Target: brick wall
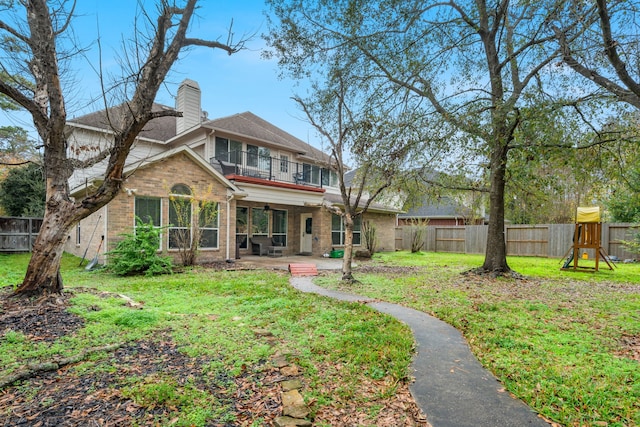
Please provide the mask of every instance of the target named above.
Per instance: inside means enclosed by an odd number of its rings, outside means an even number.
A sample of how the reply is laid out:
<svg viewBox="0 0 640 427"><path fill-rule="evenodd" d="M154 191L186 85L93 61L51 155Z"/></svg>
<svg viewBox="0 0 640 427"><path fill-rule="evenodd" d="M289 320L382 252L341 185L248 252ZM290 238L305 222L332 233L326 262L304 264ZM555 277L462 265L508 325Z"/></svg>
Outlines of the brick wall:
<svg viewBox="0 0 640 427"><path fill-rule="evenodd" d="M103 251L113 249L123 233L132 233L134 224L134 202L136 196L156 197L161 199L162 221L164 226L168 224L169 214L169 191L175 184L184 184L188 186L196 198L219 202L219 249L200 249L198 262L224 260L227 256L227 217L226 186L182 152L139 169L124 182L122 191L106 207L102 215L101 221L107 219L108 223L103 227L99 226L104 232L97 231L91 246L97 248L101 234L105 234L107 246ZM91 228L101 213L97 212L82 221L82 241L80 245L75 245L75 230L72 230L66 250L80 256L88 242ZM180 263L178 250L168 250L168 239L164 232L162 244L163 251L174 257L177 263ZM231 201L230 215L231 233L235 231L235 201ZM230 257L233 258L235 253L235 241L231 238L229 250ZM90 248L89 253L94 253Z"/></svg>
<svg viewBox="0 0 640 427"><path fill-rule="evenodd" d="M366 221L370 221L375 226L378 244L376 250L381 252L388 251L395 251L395 236L396 220L395 215L384 214L380 213L366 213L364 219ZM365 247L364 236L363 237L363 248Z"/></svg>

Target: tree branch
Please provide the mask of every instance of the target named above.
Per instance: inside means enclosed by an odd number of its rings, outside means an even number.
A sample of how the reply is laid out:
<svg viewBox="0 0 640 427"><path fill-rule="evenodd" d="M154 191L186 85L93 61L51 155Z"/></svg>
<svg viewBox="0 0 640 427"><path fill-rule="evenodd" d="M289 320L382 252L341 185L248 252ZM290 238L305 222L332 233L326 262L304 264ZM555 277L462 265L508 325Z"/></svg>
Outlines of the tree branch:
<svg viewBox="0 0 640 427"><path fill-rule="evenodd" d="M552 27L560 45L563 61L576 72L585 77L591 80L595 83L613 94L620 100L640 109L640 92L637 94L619 85L596 71L585 66L579 63L573 55L565 34L560 28L554 25Z"/></svg>
<svg viewBox="0 0 640 427"><path fill-rule="evenodd" d="M615 70L617 75L627 88L637 96L640 96L640 85L638 85L628 73L625 62L620 57L617 50L618 43L614 40L612 36L610 18L605 0L596 0L602 31L603 41L605 52Z"/></svg>
<svg viewBox="0 0 640 427"><path fill-rule="evenodd" d="M0 390L16 382L16 381L26 379L36 375L42 372L52 371L57 370L64 366L82 361L92 354L97 352L108 351L112 351L122 347L125 343L117 343L113 344L85 349L76 355L59 359L53 362L36 363L32 363L14 373L1 378L0 379Z"/></svg>

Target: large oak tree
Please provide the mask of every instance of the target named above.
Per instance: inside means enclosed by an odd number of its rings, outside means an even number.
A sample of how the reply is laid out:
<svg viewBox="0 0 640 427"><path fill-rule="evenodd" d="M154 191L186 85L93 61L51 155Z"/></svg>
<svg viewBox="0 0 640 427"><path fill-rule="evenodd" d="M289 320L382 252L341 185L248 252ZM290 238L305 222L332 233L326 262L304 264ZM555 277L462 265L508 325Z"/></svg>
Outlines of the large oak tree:
<svg viewBox="0 0 640 427"><path fill-rule="evenodd" d="M350 49L352 57L359 57L359 66L350 68L380 87L395 90L402 88L407 91L407 99L439 115L443 125L456 130L447 143L485 165L488 174L489 214L488 238L482 271L501 273L510 271L506 258L506 244L504 236L505 206L505 189L509 153L515 146L514 135L526 117L519 112L545 94L545 87L559 54L549 22L569 14L569 2L559 0L527 1L491 0L430 2L415 0L342 1L268 0L277 19L272 25L269 41L274 49L282 67L292 75L304 78L331 59L332 51ZM429 140L429 131L425 130L425 140Z"/></svg>
<svg viewBox="0 0 640 427"><path fill-rule="evenodd" d="M73 51L68 43L73 24L75 1L20 0L13 2L2 2L3 11L0 19L1 55L0 93L32 115L34 125L43 144L46 182L46 209L41 230L34 244L32 255L25 277L15 293L23 296L61 293L63 285L59 270L63 249L69 230L75 223L101 208L114 198L122 188L124 164L138 134L149 121L161 116L181 114L174 111L152 111L152 104L161 85L182 51L189 46L201 46L226 50L230 55L242 47L242 40L237 44L190 38L187 32L197 4L197 0L158 0L155 15L144 10L130 38L131 44L126 47L131 56L122 62L129 68L122 71L127 77L122 83L128 96L120 100L123 106L111 118L114 142L105 150L88 159L70 158L66 131L68 94L64 91L65 62ZM74 170L95 164L106 159L106 167L100 185L79 199L71 199L69 192L68 181Z"/></svg>

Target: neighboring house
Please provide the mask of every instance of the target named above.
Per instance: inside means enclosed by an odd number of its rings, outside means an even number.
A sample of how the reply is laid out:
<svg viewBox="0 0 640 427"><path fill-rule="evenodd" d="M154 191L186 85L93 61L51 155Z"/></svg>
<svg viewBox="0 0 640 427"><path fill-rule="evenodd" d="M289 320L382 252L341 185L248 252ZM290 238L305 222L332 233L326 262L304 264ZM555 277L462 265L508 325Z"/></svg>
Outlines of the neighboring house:
<svg viewBox="0 0 640 427"><path fill-rule="evenodd" d="M204 239L199 258L201 262L233 259L252 252L251 241L269 238L285 247L283 255L306 254L319 256L341 246L344 240L344 228L340 217L331 214L323 205L341 204L336 173L332 170L330 157L306 143L249 112L208 120L201 110L201 94L198 83L185 79L178 91L176 110L183 112L183 117L164 117L151 121L140 134L128 160L122 192L104 208L81 221L70 235L65 250L80 256L89 248L88 253L94 257L103 235L103 248L112 249L122 234L133 232L136 215L160 227L168 227L158 249L177 257L175 234L179 225L175 220L177 213L169 198L187 200L207 200L217 204L217 216L202 227ZM112 133L107 123L117 119L117 108L80 117L68 123L70 150L80 160L108 146ZM363 218L376 224L380 250L394 250L394 230L397 210L376 203ZM70 181L72 195L81 196L88 188L97 184L105 164L98 164L92 168L76 171ZM354 239L356 246L364 244L358 224ZM154 109L171 108L155 104Z"/></svg>
<svg viewBox="0 0 640 427"><path fill-rule="evenodd" d="M416 225L461 226L483 222L482 215L475 215L471 209L460 203L448 197L441 197L435 202L426 201L423 205L413 207L402 213L398 214L398 226L411 225Z"/></svg>

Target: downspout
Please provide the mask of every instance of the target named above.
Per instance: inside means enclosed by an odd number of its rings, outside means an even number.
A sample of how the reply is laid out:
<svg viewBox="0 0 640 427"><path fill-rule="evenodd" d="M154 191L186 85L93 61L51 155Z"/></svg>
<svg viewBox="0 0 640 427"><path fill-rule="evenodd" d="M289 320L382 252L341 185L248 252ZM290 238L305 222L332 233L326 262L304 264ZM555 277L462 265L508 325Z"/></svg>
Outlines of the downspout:
<svg viewBox="0 0 640 427"><path fill-rule="evenodd" d="M103 224L104 228L103 233L104 241L102 242L102 246L103 254L105 254L106 254L108 246L108 220L109 222L107 204L103 207L104 211L103 220ZM103 255L103 264L106 265L107 263L107 256ZM101 254L97 254L98 256Z"/></svg>
<svg viewBox="0 0 640 427"><path fill-rule="evenodd" d="M227 204L226 208L227 212L226 225L226 260L229 261L230 259L230 231L231 227L230 222L230 205L231 207L230 201L234 199L234 194L227 189L227 198L226 200Z"/></svg>

